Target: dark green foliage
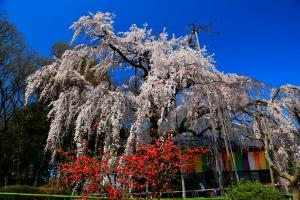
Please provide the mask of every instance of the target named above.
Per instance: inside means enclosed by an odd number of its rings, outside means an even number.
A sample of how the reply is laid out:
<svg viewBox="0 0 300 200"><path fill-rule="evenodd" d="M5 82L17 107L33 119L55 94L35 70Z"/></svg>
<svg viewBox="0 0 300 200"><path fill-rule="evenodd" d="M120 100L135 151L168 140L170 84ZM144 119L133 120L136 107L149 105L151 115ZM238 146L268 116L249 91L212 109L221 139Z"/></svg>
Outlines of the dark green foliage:
<svg viewBox="0 0 300 200"><path fill-rule="evenodd" d="M231 200L282 200L286 199L284 195L281 191L278 190L264 185L258 182L241 182L236 185L229 188L228 191L228 198Z"/></svg>
<svg viewBox="0 0 300 200"><path fill-rule="evenodd" d="M6 186L2 188L0 188L0 194L0 200L4 199L7 200L34 200L32 199L39 200L62 200L65 198L61 198L49 197L49 196L54 195L70 195L70 194L60 190L57 188L45 186L35 187L27 185L9 185L11 186ZM28 194L44 194L45 196L46 197L41 196L37 196L27 195ZM13 193L10 195L5 194L1 194L2 193ZM47 194L49 195L48 197Z"/></svg>
<svg viewBox="0 0 300 200"><path fill-rule="evenodd" d="M21 33L19 33L15 26L8 21L7 19L0 15L0 140L0 186L11 184L32 184L40 182L40 175L45 171L46 161L44 158L43 151L49 127L46 117L48 111L42 105L34 104L24 109L24 99L25 81L27 77L37 69L49 63L49 60L39 55L26 46ZM35 102L31 98L30 103Z"/></svg>
<svg viewBox="0 0 300 200"><path fill-rule="evenodd" d="M55 57L60 59L65 51L71 48L71 47L67 42L63 41L59 41L52 45L51 50L51 54Z"/></svg>
<svg viewBox="0 0 300 200"><path fill-rule="evenodd" d="M13 193L20 193L37 194L66 194L66 195L70 193L68 193L64 191L59 190L58 188L46 186L41 186L37 187L26 185L9 185L11 186L6 186L0 189L0 192Z"/></svg>
<svg viewBox="0 0 300 200"><path fill-rule="evenodd" d="M7 184L28 184L30 185L43 184L47 181L48 160L50 156L44 153L44 147L46 143L47 135L49 128L49 122L47 118L48 108L40 104L31 104L25 108L16 112L8 124L10 128L7 133L10 137L5 138L6 144L5 153L11 156L0 158L0 174L3 177L7 176ZM4 185L2 181L2 185Z"/></svg>

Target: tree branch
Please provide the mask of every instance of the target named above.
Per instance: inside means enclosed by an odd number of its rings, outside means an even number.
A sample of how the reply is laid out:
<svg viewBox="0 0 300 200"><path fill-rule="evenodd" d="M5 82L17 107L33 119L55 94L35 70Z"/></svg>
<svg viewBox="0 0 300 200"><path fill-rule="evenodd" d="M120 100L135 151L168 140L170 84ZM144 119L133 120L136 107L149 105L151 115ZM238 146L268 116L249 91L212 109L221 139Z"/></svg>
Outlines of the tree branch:
<svg viewBox="0 0 300 200"><path fill-rule="evenodd" d="M117 52L124 60L124 61L128 63L132 66L136 68L142 69L144 73L143 77L146 78L148 75L148 71L141 63L139 64L135 63L134 61L127 58L122 52L120 52L122 51L113 45L111 44L107 45L113 50Z"/></svg>
<svg viewBox="0 0 300 200"><path fill-rule="evenodd" d="M290 182L294 181L293 180L293 176L290 175L282 171L271 159L269 155L269 149L270 151L269 142L269 136L270 138L269 134L271 133L265 133L264 139L265 155L268 162L270 168L276 172L274 173L276 173L281 177L289 181Z"/></svg>

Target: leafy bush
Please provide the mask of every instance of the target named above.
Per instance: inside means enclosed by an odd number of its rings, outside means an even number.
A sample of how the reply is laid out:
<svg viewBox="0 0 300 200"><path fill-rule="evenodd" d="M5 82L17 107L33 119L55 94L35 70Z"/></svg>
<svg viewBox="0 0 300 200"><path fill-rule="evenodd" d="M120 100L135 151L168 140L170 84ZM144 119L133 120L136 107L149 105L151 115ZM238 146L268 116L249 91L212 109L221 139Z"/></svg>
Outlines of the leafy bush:
<svg viewBox="0 0 300 200"><path fill-rule="evenodd" d="M15 193L23 193L40 194L66 194L66 192L59 189L55 187L41 186L37 187L26 185L9 185L11 186L6 186L2 188L0 188L0 192Z"/></svg>
<svg viewBox="0 0 300 200"><path fill-rule="evenodd" d="M37 191L36 187L34 187L27 185L8 185L10 186L6 186L2 188L1 187L1 192L14 193L37 193Z"/></svg>
<svg viewBox="0 0 300 200"><path fill-rule="evenodd" d="M280 191L276 189L269 187L265 186L262 184L258 182L243 182L245 183L240 183L236 185L229 188L228 191L228 198L231 200L282 200L286 199L283 193Z"/></svg>

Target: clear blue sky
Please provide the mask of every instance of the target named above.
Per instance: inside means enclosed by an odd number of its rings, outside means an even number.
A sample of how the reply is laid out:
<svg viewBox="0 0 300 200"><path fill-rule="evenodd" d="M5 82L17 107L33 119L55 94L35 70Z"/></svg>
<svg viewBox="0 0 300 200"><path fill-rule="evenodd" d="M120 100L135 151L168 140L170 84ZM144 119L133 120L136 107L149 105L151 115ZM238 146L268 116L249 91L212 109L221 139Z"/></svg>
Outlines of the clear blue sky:
<svg viewBox="0 0 300 200"><path fill-rule="evenodd" d="M168 33L174 33L178 36L189 33L187 24L193 22L201 25L212 21L214 30L222 32L221 36L205 34L200 35L201 43L206 45L210 53L214 53L217 67L222 71L247 75L275 86L288 83L300 86L300 0L23 0L0 0L0 7L6 11L11 22L16 24L17 28L22 32L28 44L43 55L49 56L51 46L54 42L62 40L70 41L73 32L67 28L81 16L89 12L104 11L114 12L117 16L115 20L115 27L117 31L126 31L132 22L141 25L146 21L154 29L154 33L158 33L163 27L167 27Z"/></svg>

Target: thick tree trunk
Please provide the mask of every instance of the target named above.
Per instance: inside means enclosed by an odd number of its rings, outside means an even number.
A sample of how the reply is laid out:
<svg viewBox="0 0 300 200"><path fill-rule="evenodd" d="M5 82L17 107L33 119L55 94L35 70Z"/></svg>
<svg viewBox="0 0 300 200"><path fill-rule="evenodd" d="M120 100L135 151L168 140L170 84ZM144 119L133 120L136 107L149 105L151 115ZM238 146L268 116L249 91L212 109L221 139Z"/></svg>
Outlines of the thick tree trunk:
<svg viewBox="0 0 300 200"><path fill-rule="evenodd" d="M292 185L292 190L293 200L300 200L300 191L298 185L299 184L296 184Z"/></svg>
<svg viewBox="0 0 300 200"><path fill-rule="evenodd" d="M298 184L300 180L300 160L297 160L296 162L294 175L291 183L293 196L293 200L300 200L300 195L299 184Z"/></svg>
<svg viewBox="0 0 300 200"><path fill-rule="evenodd" d="M298 183L300 175L300 160L296 161L295 170L295 172L293 176L286 173L280 170L271 160L268 153L267 148L265 152L265 153L267 161L268 161L269 165L274 171L276 173L282 178L288 180L291 185L292 192L293 198L293 200L300 200L300 192Z"/></svg>
<svg viewBox="0 0 300 200"><path fill-rule="evenodd" d="M287 182L288 184L287 180L284 179L280 177L279 180L280 185L282 185L284 190L285 194L289 194L288 186Z"/></svg>

